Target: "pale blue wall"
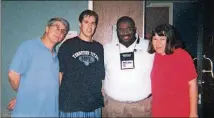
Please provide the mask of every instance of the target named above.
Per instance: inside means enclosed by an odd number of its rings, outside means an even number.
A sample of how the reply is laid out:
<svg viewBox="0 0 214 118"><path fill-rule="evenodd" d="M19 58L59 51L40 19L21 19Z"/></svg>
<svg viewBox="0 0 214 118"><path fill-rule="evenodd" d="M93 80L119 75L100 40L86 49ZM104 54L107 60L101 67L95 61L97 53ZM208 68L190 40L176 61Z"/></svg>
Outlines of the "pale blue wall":
<svg viewBox="0 0 214 118"><path fill-rule="evenodd" d="M1 59L1 109L3 112L6 108L7 104L11 98L15 97L15 92L11 88L8 81L7 76L8 67L14 54L15 54L17 48L23 41L28 40L32 38L40 36L43 34L46 23L51 17L57 16L62 17L68 20L70 24L70 29L75 30L79 32L78 21L78 17L80 13L84 10L88 8L88 1L2 1L1 4L1 32Z"/></svg>

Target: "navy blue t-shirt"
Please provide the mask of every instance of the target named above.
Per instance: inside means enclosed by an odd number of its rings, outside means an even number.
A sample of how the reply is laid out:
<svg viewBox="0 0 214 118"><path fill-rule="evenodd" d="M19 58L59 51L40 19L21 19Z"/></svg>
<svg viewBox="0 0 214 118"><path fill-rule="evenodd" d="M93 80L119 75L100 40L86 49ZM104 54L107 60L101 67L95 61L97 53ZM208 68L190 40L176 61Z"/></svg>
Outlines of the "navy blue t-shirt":
<svg viewBox="0 0 214 118"><path fill-rule="evenodd" d="M61 83L61 85L59 91L59 107L60 111L68 112L83 111L92 111L98 108L103 107L104 103L103 102L103 97L101 92L102 82L105 76L103 46L99 43L95 41L89 42L82 40L78 37L74 37L74 38L66 40L60 47L58 53L60 72L64 73L63 74L63 77Z"/></svg>

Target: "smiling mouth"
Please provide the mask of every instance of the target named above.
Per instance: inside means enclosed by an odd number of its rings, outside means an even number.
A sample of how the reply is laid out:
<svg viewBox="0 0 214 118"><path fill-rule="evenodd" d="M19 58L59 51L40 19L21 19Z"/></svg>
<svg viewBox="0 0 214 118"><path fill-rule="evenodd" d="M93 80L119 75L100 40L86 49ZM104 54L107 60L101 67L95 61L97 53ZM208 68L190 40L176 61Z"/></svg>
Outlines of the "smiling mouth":
<svg viewBox="0 0 214 118"><path fill-rule="evenodd" d="M158 48L158 50L162 48L160 47L156 47L157 50Z"/></svg>
<svg viewBox="0 0 214 118"><path fill-rule="evenodd" d="M123 39L128 40L130 36L126 35L127 36L123 36Z"/></svg>

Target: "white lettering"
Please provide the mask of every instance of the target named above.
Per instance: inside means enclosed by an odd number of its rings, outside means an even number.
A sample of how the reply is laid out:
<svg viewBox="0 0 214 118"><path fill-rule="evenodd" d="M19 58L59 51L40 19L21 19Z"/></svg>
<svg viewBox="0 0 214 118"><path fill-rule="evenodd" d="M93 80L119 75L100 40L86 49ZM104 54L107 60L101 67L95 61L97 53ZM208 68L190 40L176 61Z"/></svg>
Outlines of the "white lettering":
<svg viewBox="0 0 214 118"><path fill-rule="evenodd" d="M89 51L80 51L76 52L76 53L71 56L75 58L76 58L80 56L81 55L89 55Z"/></svg>

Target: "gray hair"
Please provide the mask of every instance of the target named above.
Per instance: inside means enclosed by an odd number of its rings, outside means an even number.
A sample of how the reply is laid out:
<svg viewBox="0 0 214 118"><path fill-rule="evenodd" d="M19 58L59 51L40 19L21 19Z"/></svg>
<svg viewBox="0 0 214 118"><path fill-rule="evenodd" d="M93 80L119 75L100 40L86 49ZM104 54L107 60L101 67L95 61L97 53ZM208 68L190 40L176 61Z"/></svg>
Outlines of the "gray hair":
<svg viewBox="0 0 214 118"><path fill-rule="evenodd" d="M60 21L65 27L66 28L66 32L70 31L69 30L69 25L68 21L63 18L57 17L53 17L55 18L51 18L47 23L47 26L49 26L53 25L56 21Z"/></svg>

